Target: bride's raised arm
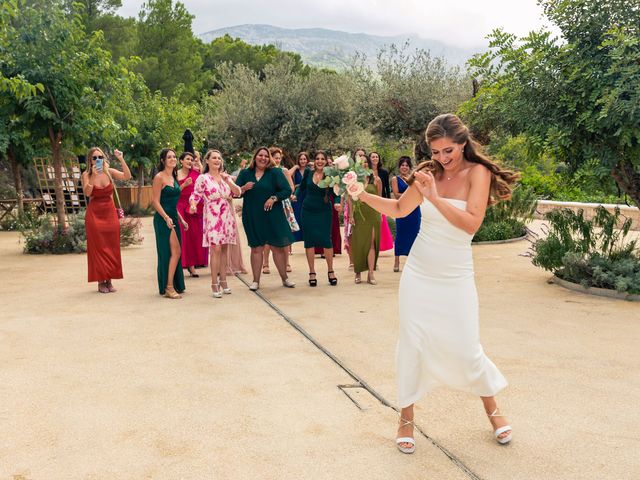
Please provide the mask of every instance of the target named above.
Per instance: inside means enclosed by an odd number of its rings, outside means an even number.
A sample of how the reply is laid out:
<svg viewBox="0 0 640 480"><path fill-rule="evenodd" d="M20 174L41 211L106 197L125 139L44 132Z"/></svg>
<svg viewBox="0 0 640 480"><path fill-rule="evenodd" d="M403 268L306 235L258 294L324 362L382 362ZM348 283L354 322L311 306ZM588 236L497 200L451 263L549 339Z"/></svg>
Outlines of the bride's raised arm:
<svg viewBox="0 0 640 480"><path fill-rule="evenodd" d="M423 202L423 195L415 185L411 185L402 195L399 199L389 199L379 196L363 192L359 195L358 199L362 201L380 213L393 218L399 218L407 216L417 207Z"/></svg>

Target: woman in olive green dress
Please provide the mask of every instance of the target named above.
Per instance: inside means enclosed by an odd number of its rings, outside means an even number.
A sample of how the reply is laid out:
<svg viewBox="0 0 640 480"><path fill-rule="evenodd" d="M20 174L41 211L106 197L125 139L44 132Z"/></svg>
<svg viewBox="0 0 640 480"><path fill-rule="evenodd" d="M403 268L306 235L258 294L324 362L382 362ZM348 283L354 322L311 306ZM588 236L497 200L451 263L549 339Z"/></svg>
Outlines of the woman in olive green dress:
<svg viewBox="0 0 640 480"><path fill-rule="evenodd" d="M251 264L253 276L253 281L249 288L254 291L259 288L264 246L269 244L273 253L274 262L281 277L283 286L291 288L296 284L288 279L286 268L288 248L294 239L282 206L282 200L289 198L292 193L291 187L281 168L276 168L268 149L262 146L256 152L248 168L241 171L236 181L236 185L240 187L243 195L242 221L251 251Z"/></svg>
<svg viewBox="0 0 640 480"><path fill-rule="evenodd" d="M160 162L158 166L158 172L153 181L153 206L156 211L153 222L155 231L158 260L157 272L159 293L167 298L176 299L182 298L180 294L185 290L183 271L180 264L181 250L181 244L180 229L175 227L180 223L184 229L188 229L188 225L177 211L176 207L180 196L180 187L176 178L177 157L175 151L171 149L163 149L160 154Z"/></svg>
<svg viewBox="0 0 640 480"><path fill-rule="evenodd" d="M378 258L380 245L381 215L376 210L361 202L355 212L352 207L350 221L353 225L350 244L353 258L355 277L355 284L361 283L361 272L368 271L367 282L373 285L377 283L374 277L374 271L376 267ZM365 191L372 194L380 196L382 192L382 184L380 178L370 175L366 181ZM372 168L369 158L366 159L367 168Z"/></svg>
<svg viewBox="0 0 640 480"><path fill-rule="evenodd" d="M313 287L317 286L317 282L314 263L315 259L315 247L323 248L328 270L328 282L334 287L338 282L333 269L332 221L333 217L333 208L340 210L340 197L335 196L331 188L321 188L317 185L325 176L323 170L327 163L326 154L322 151L317 151L314 158L314 168L305 170L303 178L296 192L296 197L304 198L302 206L301 217L304 246L309 267L309 285Z"/></svg>

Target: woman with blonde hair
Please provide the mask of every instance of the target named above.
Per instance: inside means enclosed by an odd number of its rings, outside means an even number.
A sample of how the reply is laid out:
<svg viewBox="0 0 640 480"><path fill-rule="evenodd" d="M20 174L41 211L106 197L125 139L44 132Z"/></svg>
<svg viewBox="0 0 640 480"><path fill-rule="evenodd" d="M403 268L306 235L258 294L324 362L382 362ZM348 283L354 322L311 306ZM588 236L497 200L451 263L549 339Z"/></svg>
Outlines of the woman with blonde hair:
<svg viewBox="0 0 640 480"><path fill-rule="evenodd" d="M413 437L414 403L438 385L445 385L480 396L498 443L505 444L512 439L512 430L498 409L494 395L507 386L507 380L485 354L479 340L478 301L474 277L471 240L482 223L488 204L510 198L512 185L517 179L517 174L504 170L480 152L479 146L471 137L468 129L456 115L444 114L431 121L426 130L426 138L432 153L431 161L422 163L408 180L410 186L399 199L387 199L364 192L358 197L361 201L380 212L395 218L407 216L420 205L422 218L420 229L402 273L399 289L399 309L400 325L397 352L397 377L398 401L401 411L396 445L404 454L415 451L415 441Z"/></svg>
<svg viewBox="0 0 640 480"><path fill-rule="evenodd" d="M113 179L122 180L127 180L131 178L131 173L124 159L122 152L116 149L114 154L121 164L122 172L109 166L108 159L102 150L96 146L88 150L86 159L87 167L81 178L83 191L89 202L86 212L85 223L87 246L88 282L98 282L98 292L103 293L116 292L111 280L123 278L120 245L120 225L115 205L112 198L114 189Z"/></svg>
<svg viewBox="0 0 640 480"><path fill-rule="evenodd" d="M196 213L197 205L201 200L205 203L203 208L204 218L202 245L209 247L210 253L211 285L213 296L220 299L223 294L231 294L231 290L228 286L226 278L227 272L227 253L228 245L237 243L237 228L235 224L235 214L230 203L232 191L239 195L240 191L229 175L223 172L223 159L220 150L210 149L205 155L204 159L205 163L204 172L196 181L193 192L189 199L191 213Z"/></svg>

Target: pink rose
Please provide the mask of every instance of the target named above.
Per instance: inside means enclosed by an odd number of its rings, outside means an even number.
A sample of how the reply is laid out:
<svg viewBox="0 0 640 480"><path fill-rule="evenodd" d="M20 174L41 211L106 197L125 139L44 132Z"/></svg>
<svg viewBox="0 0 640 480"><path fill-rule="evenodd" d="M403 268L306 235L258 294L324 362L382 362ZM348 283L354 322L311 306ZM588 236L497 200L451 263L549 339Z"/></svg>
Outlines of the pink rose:
<svg viewBox="0 0 640 480"><path fill-rule="evenodd" d="M342 181L344 184L348 186L353 184L358 181L357 180L357 174L353 171L349 171L343 176Z"/></svg>
<svg viewBox="0 0 640 480"><path fill-rule="evenodd" d="M340 186L339 184L335 184L333 188L333 191L336 196L339 196L340 194Z"/></svg>
<svg viewBox="0 0 640 480"><path fill-rule="evenodd" d="M354 182L356 183L351 183L347 188L347 192L351 196L353 200L357 200L359 196L364 190L364 186L362 182Z"/></svg>
<svg viewBox="0 0 640 480"><path fill-rule="evenodd" d="M341 170L347 169L349 166L349 159L347 155L343 155L334 160L334 166Z"/></svg>

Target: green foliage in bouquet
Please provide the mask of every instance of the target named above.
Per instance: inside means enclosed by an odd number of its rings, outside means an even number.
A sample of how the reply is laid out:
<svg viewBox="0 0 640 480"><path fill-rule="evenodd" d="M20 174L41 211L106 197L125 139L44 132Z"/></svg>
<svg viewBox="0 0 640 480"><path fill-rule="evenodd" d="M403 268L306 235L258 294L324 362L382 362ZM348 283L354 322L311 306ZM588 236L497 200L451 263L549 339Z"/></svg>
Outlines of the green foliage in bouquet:
<svg viewBox="0 0 640 480"><path fill-rule="evenodd" d="M618 207L612 214L601 206L596 209L596 215L590 220L585 219L583 210L575 212L568 209L554 210L546 214L545 219L550 223L547 237L532 243L531 252L533 264L551 272L561 279L580 284L585 287L594 287L610 289L623 293L636 294L640 293L640 253L637 248L637 241L627 239L633 221L622 216Z"/></svg>
<svg viewBox="0 0 640 480"><path fill-rule="evenodd" d="M333 188L335 194L340 196L344 194L348 185L342 179L348 174L354 172L357 178L357 182L363 183L368 176L372 174L372 170L367 168L360 159L355 160L351 158L351 154L349 153L335 159L333 166L328 166L324 167L325 178L317 185L322 188Z"/></svg>

